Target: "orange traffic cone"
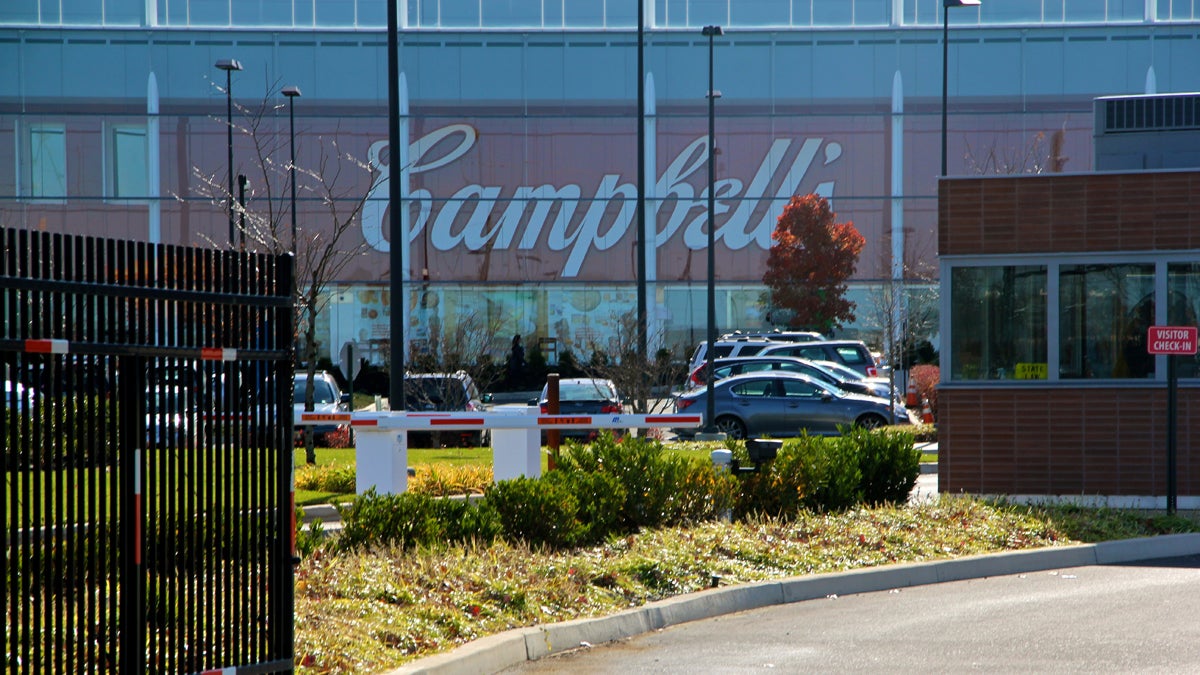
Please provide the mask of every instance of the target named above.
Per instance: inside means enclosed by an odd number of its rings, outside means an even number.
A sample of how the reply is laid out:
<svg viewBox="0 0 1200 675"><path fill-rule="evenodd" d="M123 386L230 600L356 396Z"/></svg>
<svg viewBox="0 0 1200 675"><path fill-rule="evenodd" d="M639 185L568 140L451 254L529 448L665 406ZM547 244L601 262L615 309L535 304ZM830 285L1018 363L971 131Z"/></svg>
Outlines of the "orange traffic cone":
<svg viewBox="0 0 1200 675"><path fill-rule="evenodd" d="M906 408L914 409L919 405L918 396L914 381L910 378L908 383L906 397Z"/></svg>
<svg viewBox="0 0 1200 675"><path fill-rule="evenodd" d="M922 413L922 424L934 424L934 419L930 405L929 401L926 397L923 402Z"/></svg>

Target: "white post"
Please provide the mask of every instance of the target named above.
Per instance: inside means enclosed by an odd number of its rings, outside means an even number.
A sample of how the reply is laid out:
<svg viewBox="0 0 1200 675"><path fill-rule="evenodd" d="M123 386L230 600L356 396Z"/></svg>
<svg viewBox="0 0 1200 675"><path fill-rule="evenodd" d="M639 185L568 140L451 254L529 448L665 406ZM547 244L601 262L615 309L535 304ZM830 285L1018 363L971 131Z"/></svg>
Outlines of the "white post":
<svg viewBox="0 0 1200 675"><path fill-rule="evenodd" d="M538 478L541 474L541 431L538 427L508 429L492 428L490 433L493 452L493 481L498 481L522 477ZM505 415L537 415L538 407L522 406L506 406L494 408L493 413Z"/></svg>
<svg viewBox="0 0 1200 675"><path fill-rule="evenodd" d="M374 486L378 494L397 494L405 492L407 488L407 429L369 429L365 427L355 430L356 441L356 493L361 495Z"/></svg>

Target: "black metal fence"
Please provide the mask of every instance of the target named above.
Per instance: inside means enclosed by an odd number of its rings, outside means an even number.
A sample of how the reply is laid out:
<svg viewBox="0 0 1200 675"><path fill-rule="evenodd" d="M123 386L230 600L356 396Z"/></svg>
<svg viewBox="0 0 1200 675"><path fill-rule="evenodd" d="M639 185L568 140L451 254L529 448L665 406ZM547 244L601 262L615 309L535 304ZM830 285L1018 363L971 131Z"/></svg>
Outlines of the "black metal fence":
<svg viewBox="0 0 1200 675"><path fill-rule="evenodd" d="M5 520L2 601L5 610L4 671L13 673L272 672L293 670L292 346L293 342L292 258L0 229L0 360L5 383L0 431L3 435L4 483L0 490Z"/></svg>

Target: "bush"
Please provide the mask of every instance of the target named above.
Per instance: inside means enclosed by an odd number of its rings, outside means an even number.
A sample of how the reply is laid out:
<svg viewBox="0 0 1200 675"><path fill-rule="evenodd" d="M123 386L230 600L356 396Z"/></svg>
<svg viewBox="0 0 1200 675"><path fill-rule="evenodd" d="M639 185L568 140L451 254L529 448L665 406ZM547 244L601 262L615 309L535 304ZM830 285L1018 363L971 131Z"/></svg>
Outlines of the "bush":
<svg viewBox="0 0 1200 675"><path fill-rule="evenodd" d="M718 479L711 464L701 459L690 459L668 454L660 441L643 437L625 437L619 442L606 430L592 443L586 446L570 442L560 458L557 470L578 473L605 473L614 477L624 492L625 500L621 514L621 531L633 532L639 529L675 525L709 519L733 500L728 488L717 494L700 495L697 491L712 486L720 487L723 479Z"/></svg>
<svg viewBox="0 0 1200 675"><path fill-rule="evenodd" d="M296 489L344 494L356 492L356 469L352 467L342 467L327 465L318 466L314 465L304 465L295 469L295 485Z"/></svg>
<svg viewBox="0 0 1200 675"><path fill-rule="evenodd" d="M569 481L548 477L540 479L524 477L496 482L485 494L488 508L496 513L502 534L506 539L523 541L532 546L547 546L553 548L571 547L586 539L588 529L580 514L580 500L575 496Z"/></svg>
<svg viewBox="0 0 1200 675"><path fill-rule="evenodd" d="M935 365L919 365L912 368L909 375L913 382L920 400L928 400L935 419L937 414L937 386L940 380L940 367Z"/></svg>
<svg viewBox="0 0 1200 675"><path fill-rule="evenodd" d="M829 511L842 511L859 503L861 492L861 471L853 440L845 437L828 438L804 436L785 442L784 448L796 453L795 465L802 491L800 498L802 507L818 512Z"/></svg>
<svg viewBox="0 0 1200 675"><path fill-rule="evenodd" d="M407 549L471 540L488 541L493 540L500 529L489 509L477 507L468 500L434 498L428 495L411 492L394 495L379 495L372 489L349 504L336 506L343 523L342 533L337 540L337 548L343 551L378 546L397 546Z"/></svg>
<svg viewBox="0 0 1200 675"><path fill-rule="evenodd" d="M845 430L844 439L855 446L861 477L861 501L872 506L904 503L912 489L920 472L920 452L914 449L912 434L902 431L869 431L855 428Z"/></svg>

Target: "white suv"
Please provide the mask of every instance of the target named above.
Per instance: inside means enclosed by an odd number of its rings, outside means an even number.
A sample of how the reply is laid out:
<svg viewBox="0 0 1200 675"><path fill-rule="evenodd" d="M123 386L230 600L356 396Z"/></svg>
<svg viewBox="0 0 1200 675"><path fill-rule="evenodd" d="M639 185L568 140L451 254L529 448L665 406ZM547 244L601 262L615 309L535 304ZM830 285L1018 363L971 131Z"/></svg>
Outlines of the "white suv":
<svg viewBox="0 0 1200 675"><path fill-rule="evenodd" d="M758 338L739 337L732 339L722 339L715 341L713 359L756 355L764 349L774 345L789 344ZM707 341L702 341L696 346L689 363L689 373L707 360Z"/></svg>

